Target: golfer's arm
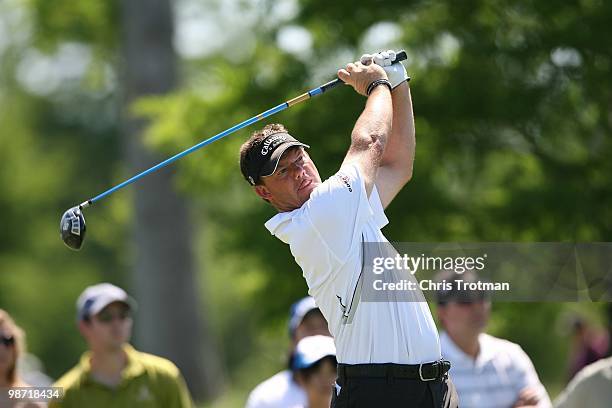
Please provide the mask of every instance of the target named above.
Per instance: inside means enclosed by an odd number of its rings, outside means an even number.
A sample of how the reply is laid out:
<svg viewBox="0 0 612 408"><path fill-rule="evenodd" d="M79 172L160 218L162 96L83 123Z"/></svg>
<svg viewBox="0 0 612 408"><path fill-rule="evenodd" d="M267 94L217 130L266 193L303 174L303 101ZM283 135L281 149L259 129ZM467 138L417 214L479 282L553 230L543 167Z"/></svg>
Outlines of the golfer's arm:
<svg viewBox="0 0 612 408"><path fill-rule="evenodd" d="M391 129L393 112L391 93L389 89L385 86L377 86L372 92L367 100L365 108L359 117L353 129L351 136L351 144L348 153L344 160L343 165L347 163L354 163L358 165L365 183L366 192L369 197L375 183L377 171L382 159Z"/></svg>
<svg viewBox="0 0 612 408"><path fill-rule="evenodd" d="M408 82L404 82L393 90L392 94L393 114L392 130L380 163L376 179L376 184L383 206L386 208L407 182L411 179L415 152L415 132L412 102Z"/></svg>

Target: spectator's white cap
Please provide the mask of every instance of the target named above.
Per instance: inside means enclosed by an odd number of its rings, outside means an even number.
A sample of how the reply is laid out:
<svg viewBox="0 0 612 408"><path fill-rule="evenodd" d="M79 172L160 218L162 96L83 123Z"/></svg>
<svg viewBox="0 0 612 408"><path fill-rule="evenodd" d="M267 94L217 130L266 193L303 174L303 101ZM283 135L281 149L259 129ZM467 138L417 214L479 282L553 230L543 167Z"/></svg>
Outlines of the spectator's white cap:
<svg viewBox="0 0 612 408"><path fill-rule="evenodd" d="M307 313L314 309L319 309L316 305L313 297L308 296L301 299L293 304L290 309L289 328L290 337L294 337L296 329L300 325L304 318Z"/></svg>
<svg viewBox="0 0 612 408"><path fill-rule="evenodd" d="M303 338L297 345L292 363L294 370L304 369L309 367L326 357L330 356L335 357L336 355L336 350L333 338L328 336L318 335Z"/></svg>
<svg viewBox="0 0 612 408"><path fill-rule="evenodd" d="M100 283L86 288L81 294L77 300L77 319L80 320L94 316L111 303L116 302L121 302L127 305L133 310L136 308L136 301L131 297L122 289L109 283Z"/></svg>

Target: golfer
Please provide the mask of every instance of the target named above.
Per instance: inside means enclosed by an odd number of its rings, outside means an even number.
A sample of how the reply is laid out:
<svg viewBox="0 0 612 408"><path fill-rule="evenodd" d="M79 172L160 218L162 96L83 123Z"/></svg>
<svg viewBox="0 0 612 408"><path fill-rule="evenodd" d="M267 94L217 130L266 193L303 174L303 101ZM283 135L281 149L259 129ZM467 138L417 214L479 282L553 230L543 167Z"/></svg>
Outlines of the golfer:
<svg viewBox="0 0 612 408"><path fill-rule="evenodd" d="M332 407L457 407L457 399L455 390L447 374L451 364L442 360L438 335L430 310L425 302L396 302L390 293L388 302L358 302L356 294L362 275L363 262L362 249L366 242L388 242L380 230L388 223L384 210L411 177L415 145L412 105L406 70L401 63L394 63L395 53L391 51L372 55L364 55L359 62L349 64L338 72L339 78L368 100L352 131L349 149L338 172L323 182L307 150L308 146L293 138L281 124L271 124L256 132L240 148L241 171L256 193L279 212L265 224L271 233L290 246L291 252L302 269L311 294L328 322L337 349L338 375L332 400Z"/></svg>

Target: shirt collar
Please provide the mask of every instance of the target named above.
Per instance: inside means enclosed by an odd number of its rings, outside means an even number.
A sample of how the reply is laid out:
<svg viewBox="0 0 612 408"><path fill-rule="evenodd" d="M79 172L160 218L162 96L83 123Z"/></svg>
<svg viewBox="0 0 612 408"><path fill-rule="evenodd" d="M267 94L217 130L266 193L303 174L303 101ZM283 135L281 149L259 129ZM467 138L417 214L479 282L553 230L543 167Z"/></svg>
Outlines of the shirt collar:
<svg viewBox="0 0 612 408"><path fill-rule="evenodd" d="M452 340L448 334L444 330L440 334L441 347L443 351L444 357L452 361L462 360L463 361L472 361L471 357L462 351Z"/></svg>
<svg viewBox="0 0 612 408"><path fill-rule="evenodd" d="M494 358L495 354L495 348L491 346L490 336L484 333L481 333L478 338L479 346L479 352L475 360L457 346L446 332L442 332L440 335L440 339L445 356L450 359L466 361L479 366L486 364Z"/></svg>
<svg viewBox="0 0 612 408"><path fill-rule="evenodd" d="M122 378L121 383L132 379L141 375L145 371L144 366L137 357L138 351L133 348L130 344L126 343L123 347L123 351L126 353L127 363L122 371L121 376ZM93 379L91 375L91 362L90 362L92 353L89 351L82 354L79 364L81 371L81 383L94 382L97 384Z"/></svg>
<svg viewBox="0 0 612 408"><path fill-rule="evenodd" d="M481 333L478 340L479 342L479 354L476 361L480 364L484 364L494 359L496 352L497 348L492 344L492 337L485 333Z"/></svg>
<svg viewBox="0 0 612 408"><path fill-rule="evenodd" d="M268 220L264 225L269 230L271 234L276 236L280 239L285 243L287 243L287 237L283 238L282 234L279 230L279 228L282 224L291 220L298 212L302 211L309 202L310 197L301 207L287 212L282 212L278 213ZM311 198L315 190L321 187L324 183L320 183L311 194Z"/></svg>

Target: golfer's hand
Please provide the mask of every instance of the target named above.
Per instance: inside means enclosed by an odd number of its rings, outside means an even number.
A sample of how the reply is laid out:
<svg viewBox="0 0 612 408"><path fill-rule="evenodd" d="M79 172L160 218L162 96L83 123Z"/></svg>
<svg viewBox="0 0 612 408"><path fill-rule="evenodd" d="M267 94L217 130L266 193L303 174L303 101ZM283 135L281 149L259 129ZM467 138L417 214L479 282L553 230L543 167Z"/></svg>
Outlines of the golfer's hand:
<svg viewBox="0 0 612 408"><path fill-rule="evenodd" d="M382 67L375 64L371 64L367 66L362 64L361 62L356 62L347 64L346 68L338 70L338 78L342 80L345 83L351 86L361 95L367 96L366 92L369 85L374 81L380 79L388 79L387 75Z"/></svg>
<svg viewBox="0 0 612 408"><path fill-rule="evenodd" d="M382 67L385 71L391 84L392 88L395 88L402 83L410 79L403 64L399 61L395 62L396 54L394 50L389 50L374 54L365 54L360 58L360 62L365 65L369 65L373 63Z"/></svg>

